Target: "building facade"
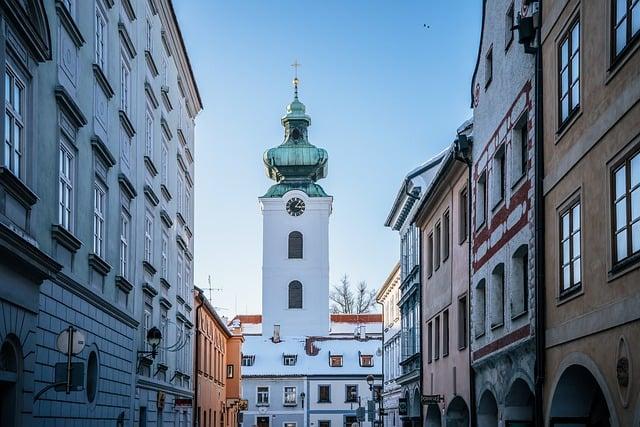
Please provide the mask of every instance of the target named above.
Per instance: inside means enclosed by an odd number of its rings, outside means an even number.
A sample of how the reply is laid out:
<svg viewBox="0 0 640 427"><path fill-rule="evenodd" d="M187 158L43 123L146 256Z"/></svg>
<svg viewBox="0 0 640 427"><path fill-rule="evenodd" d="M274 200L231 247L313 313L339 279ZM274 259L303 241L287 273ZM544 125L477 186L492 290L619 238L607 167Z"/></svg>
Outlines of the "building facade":
<svg viewBox="0 0 640 427"><path fill-rule="evenodd" d="M205 427L216 426L237 426L239 410L241 406L241 353L243 339L240 329L233 324L227 326L225 320L219 316L215 309L205 296L202 290L196 288L197 293L194 302L196 333L194 359L194 365L196 369L194 396L195 425Z"/></svg>
<svg viewBox="0 0 640 427"><path fill-rule="evenodd" d="M382 406L384 410L383 424L389 426L400 425L399 408L399 400L402 396L401 389L396 380L401 374L400 365L401 345L400 312L398 304L400 297L400 264L398 262L376 294L376 302L382 306L383 318L383 377Z"/></svg>
<svg viewBox="0 0 640 427"><path fill-rule="evenodd" d="M470 375L468 329L469 248L468 222L469 216L468 165L459 157L453 144L446 153L430 186L426 189L414 218L420 233L422 261L422 311L425 326L422 331L423 347L423 395L429 399L424 409L424 426L470 426ZM471 124L469 123L460 130L467 138L471 138Z"/></svg>
<svg viewBox="0 0 640 427"><path fill-rule="evenodd" d="M5 134L10 136L2 155L2 210L3 250L13 255L1 258L3 282L15 285L1 287L3 310L26 320L6 325L2 340L13 382L9 388L7 410L17 425L39 425L56 421L84 426L87 419L109 421L120 425L175 420L190 422L191 399L189 326L192 318L189 295L193 246L193 120L202 106L170 1L31 1L3 3L3 35ZM68 394L47 388L56 381L55 366L68 358L56 348L56 337L69 326L82 333L86 345L72 360L81 364L85 379L81 389ZM154 325L164 332L156 359L138 355L138 350L150 351L145 334ZM3 293L19 288L18 298Z"/></svg>
<svg viewBox="0 0 640 427"><path fill-rule="evenodd" d="M472 199L471 318L471 361L475 376L475 402L478 425L497 425L498 421L519 421L527 425L533 422L535 344L534 235L534 176L533 149L535 117L535 57L532 43L522 46L522 37L512 28L523 23L522 18L537 20L538 2L501 0L483 3L482 31L477 61L472 81L473 133Z"/></svg>
<svg viewBox="0 0 640 427"><path fill-rule="evenodd" d="M421 385L422 353L421 342L422 330L420 268L419 251L419 236L417 227L410 221L417 208L416 203L430 183L443 157L441 153L408 173L403 181L385 222L386 226L399 233L400 237L400 286L401 296L399 301L401 324L401 353L400 358L401 374L395 381L402 387L401 408L399 412L403 426L421 425L422 420Z"/></svg>
<svg viewBox="0 0 640 427"><path fill-rule="evenodd" d="M575 424L617 426L640 425L640 358L638 338L640 334L640 272L638 268L640 234L637 224L640 202L637 196L640 168L638 125L640 121L639 5L623 1L592 2L584 1L545 2L542 12L542 55L544 90L544 194L546 334L545 347L545 425Z"/></svg>

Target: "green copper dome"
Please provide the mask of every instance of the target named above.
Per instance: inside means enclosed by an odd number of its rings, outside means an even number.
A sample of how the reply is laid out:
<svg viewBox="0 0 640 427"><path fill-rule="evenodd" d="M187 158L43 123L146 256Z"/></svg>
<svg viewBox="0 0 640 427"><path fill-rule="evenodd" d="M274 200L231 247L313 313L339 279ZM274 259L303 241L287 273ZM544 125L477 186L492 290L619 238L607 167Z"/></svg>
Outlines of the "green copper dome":
<svg viewBox="0 0 640 427"><path fill-rule="evenodd" d="M264 154L263 159L267 176L278 183L270 188L264 197L281 197L288 191L295 189L303 191L310 197L322 197L327 196L322 187L315 183L319 179L325 178L327 174L328 154L326 150L316 147L308 142L308 127L311 123L311 119L306 113L305 105L299 101L297 91L297 79L294 83L296 89L294 99L287 107L287 112L281 121L285 129L284 143L268 150Z"/></svg>

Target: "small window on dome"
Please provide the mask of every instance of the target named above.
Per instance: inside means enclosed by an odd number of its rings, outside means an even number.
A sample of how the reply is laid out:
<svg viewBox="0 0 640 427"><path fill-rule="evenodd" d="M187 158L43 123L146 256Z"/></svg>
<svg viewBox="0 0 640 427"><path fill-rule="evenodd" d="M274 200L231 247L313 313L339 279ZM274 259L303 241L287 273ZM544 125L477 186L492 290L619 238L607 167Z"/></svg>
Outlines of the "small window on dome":
<svg viewBox="0 0 640 427"><path fill-rule="evenodd" d="M299 129L298 128L294 128L291 134L292 139L297 140L301 138L301 133Z"/></svg>

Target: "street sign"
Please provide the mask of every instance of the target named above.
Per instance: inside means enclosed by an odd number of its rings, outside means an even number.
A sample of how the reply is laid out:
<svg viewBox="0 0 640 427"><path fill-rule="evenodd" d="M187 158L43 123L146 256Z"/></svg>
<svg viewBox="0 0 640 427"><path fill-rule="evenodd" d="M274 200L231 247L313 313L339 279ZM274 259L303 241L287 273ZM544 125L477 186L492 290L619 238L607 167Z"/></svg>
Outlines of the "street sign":
<svg viewBox="0 0 640 427"><path fill-rule="evenodd" d="M84 387L84 362L73 362L70 367L69 386L69 391L81 391ZM55 363L55 384L56 382L55 391L67 391L68 366L67 362Z"/></svg>
<svg viewBox="0 0 640 427"><path fill-rule="evenodd" d="M69 345L71 340L71 353L75 355L80 353L83 349L85 345L85 337L83 333L75 329L68 328L62 331L58 336L56 342L56 346L59 351L66 354L69 350Z"/></svg>
<svg viewBox="0 0 640 427"><path fill-rule="evenodd" d="M436 404L441 403L439 402L444 402L445 398L444 395L423 395L421 399L423 405Z"/></svg>
<svg viewBox="0 0 640 427"><path fill-rule="evenodd" d="M401 416L405 416L408 414L407 409L407 399L405 398L399 398L398 401L398 407L399 415Z"/></svg>

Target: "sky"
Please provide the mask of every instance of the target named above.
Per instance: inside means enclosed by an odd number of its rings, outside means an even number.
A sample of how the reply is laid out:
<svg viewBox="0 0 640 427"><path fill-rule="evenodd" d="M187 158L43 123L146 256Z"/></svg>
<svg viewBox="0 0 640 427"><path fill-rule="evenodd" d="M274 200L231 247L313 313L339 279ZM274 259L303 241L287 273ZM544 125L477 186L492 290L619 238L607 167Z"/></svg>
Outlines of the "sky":
<svg viewBox="0 0 640 427"><path fill-rule="evenodd" d="M262 155L266 149L283 143L283 129L279 121L292 97L293 62L299 61L300 97L312 119L308 140L329 152L328 178L318 182L334 199L330 228L330 285L335 284L346 273L354 284L365 280L372 289L380 287L399 258L399 236L383 225L405 174L449 145L459 125L470 117L470 81L476 59L481 21L481 0L457 0L381 1L377 0L267 1L174 0L174 4L204 106L196 121L195 159L195 285L207 289L209 276L214 290L205 292L222 315L261 313L262 229L258 198L274 183L265 176Z"/></svg>

